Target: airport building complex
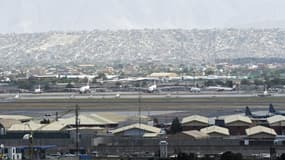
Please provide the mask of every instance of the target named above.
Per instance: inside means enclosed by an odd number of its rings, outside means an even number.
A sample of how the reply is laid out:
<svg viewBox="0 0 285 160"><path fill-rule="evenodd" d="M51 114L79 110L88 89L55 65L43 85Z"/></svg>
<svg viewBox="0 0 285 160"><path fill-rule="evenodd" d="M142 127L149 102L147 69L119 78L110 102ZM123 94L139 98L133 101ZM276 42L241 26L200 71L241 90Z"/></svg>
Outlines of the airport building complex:
<svg viewBox="0 0 285 160"><path fill-rule="evenodd" d="M281 153L285 152L285 141L284 137L285 129L285 116L281 115L273 115L261 118L251 117L244 114L225 115L216 117L208 117L200 115L191 115L179 118L182 130L174 134L171 131L171 123L165 123L163 126L153 123L154 115L150 117L142 116L138 119L133 119L132 116L121 115L113 113L102 112L100 113L82 113L77 116L78 123L72 113L64 117L59 116L43 120L36 119L32 117L19 115L0 115L0 140L7 152L11 147L15 147L21 156L26 158L30 156L28 151L32 148L34 149L33 156L44 159L48 155L54 153L74 153L79 150L82 153L93 153L99 156L115 155L122 156L151 156L158 155L161 151L161 147L167 148L167 156L175 155L179 152L202 154L217 154L226 151L232 151L241 153L249 156L253 154L263 153L267 153L273 146L277 153Z"/></svg>

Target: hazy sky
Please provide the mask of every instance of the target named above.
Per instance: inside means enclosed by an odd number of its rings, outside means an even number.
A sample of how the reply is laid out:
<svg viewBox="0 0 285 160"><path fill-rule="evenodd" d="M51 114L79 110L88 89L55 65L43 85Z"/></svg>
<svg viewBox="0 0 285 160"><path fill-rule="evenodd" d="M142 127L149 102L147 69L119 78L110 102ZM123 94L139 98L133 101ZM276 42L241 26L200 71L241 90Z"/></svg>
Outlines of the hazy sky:
<svg viewBox="0 0 285 160"><path fill-rule="evenodd" d="M54 30L63 30L67 31L74 30L113 29L155 28L182 28L186 29L199 28L218 28L246 26L253 26L257 24L273 23L275 27L279 27L280 23L285 23L285 0L0 0L0 33L15 32L38 32Z"/></svg>

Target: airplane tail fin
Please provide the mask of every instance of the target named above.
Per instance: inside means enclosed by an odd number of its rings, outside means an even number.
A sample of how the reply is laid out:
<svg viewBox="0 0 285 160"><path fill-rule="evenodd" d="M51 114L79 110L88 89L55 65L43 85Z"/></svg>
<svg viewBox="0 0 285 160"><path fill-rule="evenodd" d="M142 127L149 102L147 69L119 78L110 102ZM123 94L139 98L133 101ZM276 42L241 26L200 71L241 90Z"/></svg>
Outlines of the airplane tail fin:
<svg viewBox="0 0 285 160"><path fill-rule="evenodd" d="M91 79L87 78L87 86L89 86L90 80Z"/></svg>
<svg viewBox="0 0 285 160"><path fill-rule="evenodd" d="M247 106L246 105L245 111L245 115L248 116L252 116L252 114L250 108Z"/></svg>
<svg viewBox="0 0 285 160"><path fill-rule="evenodd" d="M276 111L272 103L271 105L270 103L269 108L269 112L272 113L276 113Z"/></svg>
<svg viewBox="0 0 285 160"><path fill-rule="evenodd" d="M237 85L233 85L232 89L235 90L237 89Z"/></svg>

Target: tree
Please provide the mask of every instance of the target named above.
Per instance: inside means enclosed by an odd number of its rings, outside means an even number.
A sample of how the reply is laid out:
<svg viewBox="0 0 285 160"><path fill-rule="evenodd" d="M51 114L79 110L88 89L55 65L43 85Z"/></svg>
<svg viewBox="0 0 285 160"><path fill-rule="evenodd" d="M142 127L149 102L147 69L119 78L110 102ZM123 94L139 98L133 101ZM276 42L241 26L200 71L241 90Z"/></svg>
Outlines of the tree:
<svg viewBox="0 0 285 160"><path fill-rule="evenodd" d="M221 155L220 160L242 160L243 158L242 154L238 153L233 153L230 151L226 151L228 152L225 152Z"/></svg>
<svg viewBox="0 0 285 160"><path fill-rule="evenodd" d="M47 84L44 84L44 90L46 91L50 89L49 83L45 83Z"/></svg>
<svg viewBox="0 0 285 160"><path fill-rule="evenodd" d="M122 86L122 83L118 81L119 82L117 82L114 84L118 87Z"/></svg>
<svg viewBox="0 0 285 160"><path fill-rule="evenodd" d="M206 81L205 81L204 85L207 86L215 86L216 84L214 80L208 80Z"/></svg>
<svg viewBox="0 0 285 160"><path fill-rule="evenodd" d="M233 153L230 151L226 151L228 152L225 152L221 155L220 160L233 160Z"/></svg>
<svg viewBox="0 0 285 160"><path fill-rule="evenodd" d="M209 68L205 70L205 75L208 76L208 75L212 75L216 72L212 69Z"/></svg>
<svg viewBox="0 0 285 160"><path fill-rule="evenodd" d="M250 85L250 81L247 79L242 79L241 82L242 85Z"/></svg>
<svg viewBox="0 0 285 160"><path fill-rule="evenodd" d="M98 74L98 79L100 79L100 78L104 80L108 79L107 78L105 74L106 73L101 72L99 73Z"/></svg>
<svg viewBox="0 0 285 160"><path fill-rule="evenodd" d="M182 126L178 118L176 117L177 118L173 119L170 130L171 133L174 134L182 131Z"/></svg>
<svg viewBox="0 0 285 160"><path fill-rule="evenodd" d="M282 153L278 159L281 160L285 160L285 153Z"/></svg>
<svg viewBox="0 0 285 160"><path fill-rule="evenodd" d="M183 152L179 152L177 155L177 158L175 159L180 160L195 160L196 159L196 155L194 153L190 153L188 154Z"/></svg>
<svg viewBox="0 0 285 160"><path fill-rule="evenodd" d="M70 83L68 83L65 88L74 88L74 86Z"/></svg>
<svg viewBox="0 0 285 160"><path fill-rule="evenodd" d="M254 82L255 85L264 85L264 82L261 80L255 79Z"/></svg>
<svg viewBox="0 0 285 160"><path fill-rule="evenodd" d="M225 83L226 88L227 87L231 87L232 89L233 85L233 81L231 80L227 80Z"/></svg>

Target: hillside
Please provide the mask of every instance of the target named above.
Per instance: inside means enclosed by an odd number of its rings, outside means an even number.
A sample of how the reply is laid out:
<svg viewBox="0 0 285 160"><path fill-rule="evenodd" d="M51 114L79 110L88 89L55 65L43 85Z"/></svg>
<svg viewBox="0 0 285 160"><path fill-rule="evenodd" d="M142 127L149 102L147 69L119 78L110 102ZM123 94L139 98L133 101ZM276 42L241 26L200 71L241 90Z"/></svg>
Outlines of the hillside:
<svg viewBox="0 0 285 160"><path fill-rule="evenodd" d="M143 63L151 61L162 63L172 63L213 62L217 59L233 59L250 57L261 58L275 57L280 58L285 56L285 30L277 29L244 29L240 30L236 29L230 29L188 30L182 30L176 29L170 30L147 29L143 30L122 30L112 31L108 30L102 31L100 30L76 32L53 32L26 34L0 34L0 58L1 65L18 66L75 63L81 64L86 63L102 64L109 63L126 63L139 62Z"/></svg>

